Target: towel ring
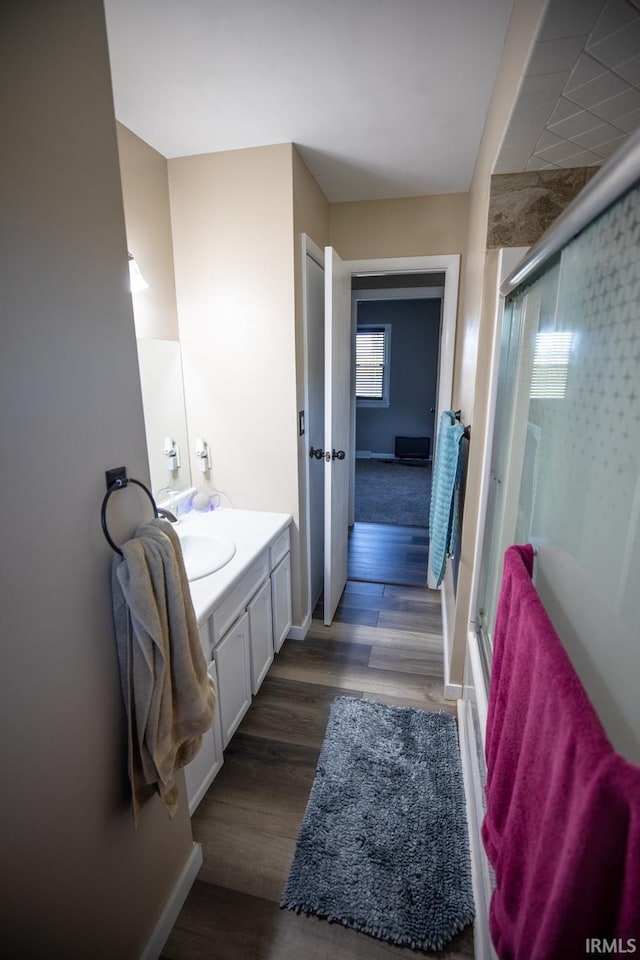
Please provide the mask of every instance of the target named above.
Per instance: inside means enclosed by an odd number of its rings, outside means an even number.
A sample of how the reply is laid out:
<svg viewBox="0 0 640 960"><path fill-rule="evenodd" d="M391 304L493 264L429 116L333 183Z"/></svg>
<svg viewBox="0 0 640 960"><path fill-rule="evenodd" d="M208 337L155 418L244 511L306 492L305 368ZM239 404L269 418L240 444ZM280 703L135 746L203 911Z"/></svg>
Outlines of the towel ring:
<svg viewBox="0 0 640 960"><path fill-rule="evenodd" d="M104 497L101 510L101 523L103 532L107 541L114 551L121 556L123 556L122 550L115 544L109 533L106 521L106 510L108 501L113 492L119 489L123 489L129 484L134 484L142 489L149 499L152 505L154 514L154 518L158 518L158 508L151 492L143 483L133 478L127 478L125 468L118 468L118 477L111 481L114 471L107 471L107 492Z"/></svg>

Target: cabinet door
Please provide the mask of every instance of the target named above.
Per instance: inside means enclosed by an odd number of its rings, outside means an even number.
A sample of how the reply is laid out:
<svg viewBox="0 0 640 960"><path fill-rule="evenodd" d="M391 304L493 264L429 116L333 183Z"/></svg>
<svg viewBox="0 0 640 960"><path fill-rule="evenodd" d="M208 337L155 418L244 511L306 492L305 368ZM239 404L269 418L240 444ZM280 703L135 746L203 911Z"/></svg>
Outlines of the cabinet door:
<svg viewBox="0 0 640 960"><path fill-rule="evenodd" d="M290 555L288 553L273 571L271 577L274 646L275 652L279 651L292 624L291 578Z"/></svg>
<svg viewBox="0 0 640 960"><path fill-rule="evenodd" d="M185 768L185 776L190 815L193 815L196 808L203 798L208 788L223 764L223 749L222 744L218 687L215 662L211 661L208 668L209 675L213 680L216 693L216 708L212 727L204 734L201 748L196 756Z"/></svg>
<svg viewBox="0 0 640 960"><path fill-rule="evenodd" d="M272 622L272 610L271 581L267 580L248 606L250 645L251 683L251 690L254 695L258 692L260 686L274 658L274 644Z"/></svg>
<svg viewBox="0 0 640 960"><path fill-rule="evenodd" d="M217 672L223 747L225 749L251 702L249 635L248 615L246 612L226 634L214 650L214 656Z"/></svg>

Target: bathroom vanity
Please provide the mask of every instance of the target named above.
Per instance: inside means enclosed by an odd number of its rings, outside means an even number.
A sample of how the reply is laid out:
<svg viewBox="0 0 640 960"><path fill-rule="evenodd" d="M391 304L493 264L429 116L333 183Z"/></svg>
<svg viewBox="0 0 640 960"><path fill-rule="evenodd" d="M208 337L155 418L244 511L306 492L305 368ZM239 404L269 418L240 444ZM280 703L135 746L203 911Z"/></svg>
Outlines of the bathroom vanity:
<svg viewBox="0 0 640 960"><path fill-rule="evenodd" d="M184 544L185 558L193 546L206 553L208 539L214 552L221 543L230 541L235 547L233 555L217 570L189 583L199 629L201 643L216 690L216 714L212 729L206 733L199 754L185 769L189 809L192 814L222 765L224 751L250 705L291 626L290 515L231 509L219 509L203 514L192 512L181 518L175 529Z"/></svg>

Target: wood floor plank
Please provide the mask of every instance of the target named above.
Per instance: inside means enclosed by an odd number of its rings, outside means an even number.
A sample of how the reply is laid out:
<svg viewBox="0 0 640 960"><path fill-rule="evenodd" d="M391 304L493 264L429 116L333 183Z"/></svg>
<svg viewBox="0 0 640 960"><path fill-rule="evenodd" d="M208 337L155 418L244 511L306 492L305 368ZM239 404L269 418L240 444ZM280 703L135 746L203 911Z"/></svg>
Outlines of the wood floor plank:
<svg viewBox="0 0 640 960"><path fill-rule="evenodd" d="M429 712L434 710L443 711L457 718L457 701L444 700L440 705L429 704L425 705L424 698L399 697L397 694L389 695L379 691L372 691L364 694L363 699L374 700L372 701L388 704L393 706L410 707Z"/></svg>
<svg viewBox="0 0 640 960"><path fill-rule="evenodd" d="M378 610L346 605L342 605L336 611L333 619L339 622L358 624L372 626L376 626L378 619Z"/></svg>
<svg viewBox="0 0 640 960"><path fill-rule="evenodd" d="M290 662L296 664L304 665L313 661L322 665L330 665L336 667L358 665L367 666L372 646L371 638L368 644L354 643L331 636L326 636L321 639L315 639L309 632L304 640L299 640L288 639L283 646L269 671L269 675L277 678L278 674L274 667L279 663ZM348 625L353 629L354 625Z"/></svg>
<svg viewBox="0 0 640 960"><path fill-rule="evenodd" d="M307 745L319 748L323 741L331 704L336 696L346 696L361 697L362 691L349 688L341 688L281 679L269 673L238 731L251 736Z"/></svg>
<svg viewBox="0 0 640 960"><path fill-rule="evenodd" d="M391 541L407 540L417 536L422 536L426 538L428 535L428 528L419 526L404 526L393 524L380 524L361 522L356 522L350 530L353 537L357 539L371 539L380 540L385 539Z"/></svg>
<svg viewBox="0 0 640 960"><path fill-rule="evenodd" d="M434 953L423 953L385 943L336 924L281 909L273 902L197 880L163 951L161 960L415 960L418 956L435 960L470 960L473 956L472 927L468 928L456 937L445 950Z"/></svg>
<svg viewBox="0 0 640 960"><path fill-rule="evenodd" d="M288 837L275 830L272 818L265 817L260 828L245 811L225 805L219 805L215 819L200 822L194 833L194 839L208 849L215 851L215 856L207 856L199 873L199 879L250 895L263 898L278 903L293 861L299 825L298 818L290 814L288 818L288 825L293 835Z"/></svg>
<svg viewBox="0 0 640 960"><path fill-rule="evenodd" d="M423 602L431 604L441 610L441 597L439 591L430 589L426 587L422 589L414 587L406 587L401 585L385 584L383 592L383 596L388 597L393 597L397 599L409 599L415 602L420 599Z"/></svg>
<svg viewBox="0 0 640 960"><path fill-rule="evenodd" d="M354 580L417 585L426 584L428 548L425 528L411 527L397 527L392 525L355 523L350 531L348 545L348 577Z"/></svg>
<svg viewBox="0 0 640 960"><path fill-rule="evenodd" d="M426 566L424 574L417 574L409 576L406 567L401 568L397 567L390 567L382 571L385 582L402 585L412 584L416 586L425 586L427 581ZM381 575L381 571L377 565L367 565L363 564L350 569L350 575L355 579L359 578L363 581L371 581L379 579Z"/></svg>
<svg viewBox="0 0 640 960"><path fill-rule="evenodd" d="M444 675L444 667L442 650L433 650L429 653L396 645L392 648L374 647L369 660L369 667L413 674L421 674L442 679Z"/></svg>
<svg viewBox="0 0 640 960"><path fill-rule="evenodd" d="M385 559L394 559L398 561L402 561L413 562L417 564L421 563L425 553L424 546L408 542L406 543L386 543L384 546L384 555ZM371 557L372 553L371 545L366 543L358 542L353 542L351 546L351 556L363 558Z"/></svg>
<svg viewBox="0 0 640 960"><path fill-rule="evenodd" d="M378 623L375 628L355 624L335 623L330 626L325 626L321 621L313 620L306 638L320 640L324 639L341 640L351 643L369 646L393 646L397 643L413 646L421 650L426 642L441 651L442 647L442 636L441 631L411 630L382 626Z"/></svg>
<svg viewBox="0 0 640 960"><path fill-rule="evenodd" d="M209 804L218 802L233 804L255 811L268 813L303 809L313 779L319 750L313 746L269 740L248 736L237 731L226 749L223 766L197 810L192 820L194 824L202 818L209 816Z"/></svg>
<svg viewBox="0 0 640 960"><path fill-rule="evenodd" d="M383 611L390 610L415 614L424 614L428 619L441 619L441 608L439 604L434 604L427 599L389 594L384 595L372 595L367 593L345 592L340 601L338 609L353 608Z"/></svg>
<svg viewBox="0 0 640 960"><path fill-rule="evenodd" d="M398 609L391 610L381 610L378 616L378 625L382 627L391 627L419 631L423 629L433 631L441 628L441 619L439 615L432 614L430 615L422 611L414 613Z"/></svg>
<svg viewBox="0 0 640 960"><path fill-rule="evenodd" d="M423 701L423 709L439 709L444 703L442 678L411 675L403 672L372 668L356 664L329 664L318 660L301 663L296 660L279 657L271 667L272 674L280 678L353 689L361 689L364 693L380 691L387 694L410 698Z"/></svg>
<svg viewBox="0 0 640 960"><path fill-rule="evenodd" d="M345 593L362 593L379 595L383 595L385 590L385 585L382 583L359 581L354 581L348 580L345 587Z"/></svg>

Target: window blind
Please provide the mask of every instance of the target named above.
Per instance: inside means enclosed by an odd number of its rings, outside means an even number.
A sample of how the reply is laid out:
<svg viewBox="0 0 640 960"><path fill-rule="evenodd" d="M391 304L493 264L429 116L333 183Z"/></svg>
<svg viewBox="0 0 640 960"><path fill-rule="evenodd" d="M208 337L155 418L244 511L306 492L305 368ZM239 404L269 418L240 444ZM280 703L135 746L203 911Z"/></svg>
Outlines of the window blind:
<svg viewBox="0 0 640 960"><path fill-rule="evenodd" d="M384 399L385 343L386 329L382 328L369 328L356 333L356 397L364 399Z"/></svg>
<svg viewBox="0 0 640 960"><path fill-rule="evenodd" d="M537 332L530 397L534 399L561 399L565 397L568 368L570 359L572 341L572 332Z"/></svg>

